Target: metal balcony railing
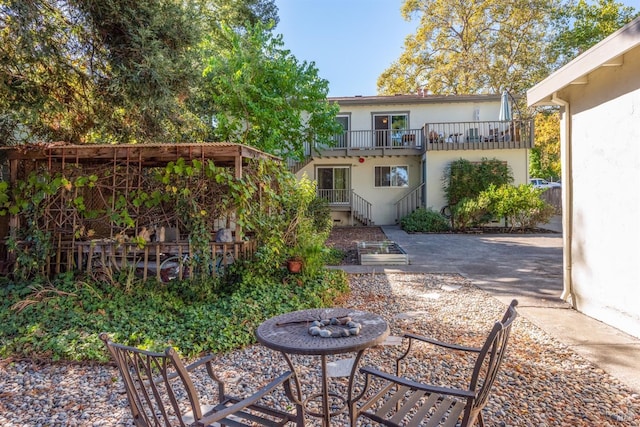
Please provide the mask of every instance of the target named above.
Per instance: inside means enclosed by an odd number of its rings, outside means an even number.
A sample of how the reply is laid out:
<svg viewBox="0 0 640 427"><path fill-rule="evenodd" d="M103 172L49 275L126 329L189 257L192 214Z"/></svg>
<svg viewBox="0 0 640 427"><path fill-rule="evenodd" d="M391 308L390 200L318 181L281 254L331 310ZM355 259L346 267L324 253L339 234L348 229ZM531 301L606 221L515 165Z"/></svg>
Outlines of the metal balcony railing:
<svg viewBox="0 0 640 427"><path fill-rule="evenodd" d="M318 146L318 149L323 150L367 149L421 149L423 146L423 129L409 129L407 130L356 130L346 131L333 137L335 145L331 147L325 146Z"/></svg>
<svg viewBox="0 0 640 427"><path fill-rule="evenodd" d="M351 190L341 189L318 189L317 194L319 198L326 199L330 205L335 205L340 204L349 205L351 201L350 194L351 196Z"/></svg>
<svg viewBox="0 0 640 427"><path fill-rule="evenodd" d="M426 150L449 150L472 149L519 148L533 148L533 120L513 120L511 121L490 121L458 122L426 123L424 129Z"/></svg>

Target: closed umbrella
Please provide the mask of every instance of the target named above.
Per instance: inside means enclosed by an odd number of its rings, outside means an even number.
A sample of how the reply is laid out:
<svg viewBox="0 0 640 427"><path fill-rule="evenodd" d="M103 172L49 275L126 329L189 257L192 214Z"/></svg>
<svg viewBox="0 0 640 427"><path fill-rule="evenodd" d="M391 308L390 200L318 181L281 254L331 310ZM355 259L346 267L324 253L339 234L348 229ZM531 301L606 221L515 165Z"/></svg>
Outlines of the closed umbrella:
<svg viewBox="0 0 640 427"><path fill-rule="evenodd" d="M501 97L501 101L498 120L502 122L509 122L512 120L512 116L508 92L504 90ZM506 124L500 124L503 131L503 135L500 139L507 141L511 139L509 132L509 126Z"/></svg>
<svg viewBox="0 0 640 427"><path fill-rule="evenodd" d="M502 94L499 114L498 121L511 121L512 119L511 109L509 101L508 93L505 89Z"/></svg>

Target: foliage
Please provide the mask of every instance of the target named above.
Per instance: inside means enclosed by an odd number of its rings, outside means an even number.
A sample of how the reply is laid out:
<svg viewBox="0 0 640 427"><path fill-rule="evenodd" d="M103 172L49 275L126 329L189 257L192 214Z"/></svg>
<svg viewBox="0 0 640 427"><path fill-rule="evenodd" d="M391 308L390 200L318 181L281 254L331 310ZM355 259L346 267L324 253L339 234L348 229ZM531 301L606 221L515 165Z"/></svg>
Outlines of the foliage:
<svg viewBox="0 0 640 427"><path fill-rule="evenodd" d="M330 265L334 266L336 265L340 265L344 259L346 255L345 251L332 247L328 247L324 253L324 265Z"/></svg>
<svg viewBox="0 0 640 427"><path fill-rule="evenodd" d="M274 36L271 32L271 27L258 23L241 33L229 27L222 26L222 38L214 48L210 48L211 55L204 73L204 83L200 107L203 114L213 114L215 122L214 139L246 144L275 155L300 159L304 157L304 144L311 140L326 145L332 145L331 137L342 130L334 119L340 107L326 101L328 82L320 78L314 63L300 62L284 47L282 36Z"/></svg>
<svg viewBox="0 0 640 427"><path fill-rule="evenodd" d="M513 175L508 165L504 162L500 160L483 158L480 162L473 162L461 158L448 164L443 175L443 187L447 200L448 206L454 206L459 203L462 199L467 198L473 199L492 184L498 185L507 184L513 182Z"/></svg>
<svg viewBox="0 0 640 427"><path fill-rule="evenodd" d="M450 228L448 223L448 219L439 213L431 209L420 208L399 220L402 229L407 232L441 232L448 231Z"/></svg>
<svg viewBox="0 0 640 427"><path fill-rule="evenodd" d="M445 169L443 176L443 187L451 214L451 226L456 229L461 229L488 221L492 215L487 210L486 201L479 199L480 194L491 186L500 186L513 183L513 175L508 165L500 160L483 158L480 162L472 162L462 158L450 163Z"/></svg>
<svg viewBox="0 0 640 427"><path fill-rule="evenodd" d="M540 198L543 189L537 189L530 185L524 184L518 186L504 185L499 187L492 185L480 195L479 199L483 199L488 201L489 210L496 217L505 218L510 225L512 230L517 226L523 231L528 228L533 228L539 223L544 223L548 222L554 212L554 208L549 204Z"/></svg>
<svg viewBox="0 0 640 427"><path fill-rule="evenodd" d="M199 129L199 120L185 108L184 100L189 94L191 83L198 73L192 65L196 57L193 48L201 37L198 17L193 1L181 2L170 0L151 2L128 2L120 0L80 2L41 0L25 2L3 2L0 13L4 29L0 35L3 54L0 64L2 100L2 137L15 142L37 140L79 142L113 142L181 139Z"/></svg>
<svg viewBox="0 0 640 427"><path fill-rule="evenodd" d="M489 209L488 202L486 198L481 197L482 193L474 198L464 198L452 208L452 218L451 218L454 229L463 231L470 227L476 227L488 222L493 217Z"/></svg>
<svg viewBox="0 0 640 427"><path fill-rule="evenodd" d="M300 217L320 228L308 233L313 237L306 240L317 246L320 240L328 235L327 213L317 201L307 216L307 204L315 198L315 188L306 187L303 196L297 193L303 189L280 161L252 161L243 167L243 176L238 178L227 168L217 166L210 161L178 159L165 167L146 170L137 189L103 190L112 186L112 168L96 169L70 168L53 176L42 170L33 171L24 181L19 180L10 188L7 183L0 184L0 215L15 214L20 218L21 226L9 240L9 247L17 256L16 272L21 278L45 273L42 269L47 258L54 256L51 245L52 233L64 233L65 240L106 238L139 243L142 247L146 243L138 234L143 226L178 226L181 234L189 237L193 255L190 260L204 267L212 264L210 247L211 239L219 225L216 220L228 220L240 225L248 231L256 233L259 243L266 243L269 233L275 241L284 235L298 206L302 207ZM54 230L47 214L64 208L67 228ZM85 197L89 200L105 200L102 205L85 205ZM284 210L291 215L283 219L270 213ZM109 274L116 282L124 271ZM285 256L284 244L280 242L281 262ZM207 268L195 269L206 276ZM126 284L133 278L133 272L129 273ZM295 227L289 235L295 238ZM295 206L282 208L289 203ZM263 229L268 235L259 234Z"/></svg>
<svg viewBox="0 0 640 427"><path fill-rule="evenodd" d="M447 0L405 0L401 8L402 15L407 20L417 15L419 23L416 33L408 36L405 40L404 50L398 60L383 72L378 79L378 92L383 94L406 93L415 93L420 90L441 95L448 94L499 93L505 88L520 95L548 74L549 70L544 54L544 50L547 28L545 24L554 13L554 2L550 0L535 0L524 2L517 0L493 0L466 2Z"/></svg>
<svg viewBox="0 0 640 427"><path fill-rule="evenodd" d="M348 290L345 272L326 270L314 277L302 276L289 283L283 282L278 274L266 276L252 270L247 270L240 281L225 293L203 293L200 285L173 282L161 287L150 283L135 287L129 293L103 282L85 282L74 280L70 275L60 276L51 285L43 282L3 283L0 287L0 359L8 357L62 360L107 360L107 354L97 335L105 330L117 341L154 350L163 349L168 344L175 346L186 357L194 357L204 352L224 352L255 342L254 332L259 323L274 315L300 309L331 306L338 297Z"/></svg>
<svg viewBox="0 0 640 427"><path fill-rule="evenodd" d="M554 26L556 30L557 36L553 38L549 46L550 56L556 58L556 68L560 67L599 42L638 16L640 13L630 6L626 6L622 3L614 0L579 0L575 2L571 2L565 7L560 9L558 14L554 18Z"/></svg>
<svg viewBox="0 0 640 427"><path fill-rule="evenodd" d="M103 0L73 1L36 0L32 1L3 1L0 5L2 59L0 65L0 136L9 144L38 141L93 142L131 142L201 140L207 135L210 120L202 121L191 101L201 88L204 65L202 50L204 37L215 38L222 22L241 32L246 23L277 22L277 8L273 0L161 0L150 2L133 2L122 0Z"/></svg>
<svg viewBox="0 0 640 427"><path fill-rule="evenodd" d="M535 146L530 150L529 175L532 177L539 177L554 181L558 180L561 176L560 139L560 125L559 114L557 110L544 109L535 116Z"/></svg>

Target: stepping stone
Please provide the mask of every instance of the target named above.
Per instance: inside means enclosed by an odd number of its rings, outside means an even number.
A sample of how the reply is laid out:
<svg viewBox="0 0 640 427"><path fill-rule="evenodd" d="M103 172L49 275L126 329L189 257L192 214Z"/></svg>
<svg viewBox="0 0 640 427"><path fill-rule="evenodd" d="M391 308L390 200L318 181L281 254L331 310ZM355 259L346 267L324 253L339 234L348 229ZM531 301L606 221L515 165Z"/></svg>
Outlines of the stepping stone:
<svg viewBox="0 0 640 427"><path fill-rule="evenodd" d="M347 359L343 359L332 362L327 363L327 377L349 377L351 373L352 368L356 358L349 358Z"/></svg>
<svg viewBox="0 0 640 427"><path fill-rule="evenodd" d="M426 311L409 311L411 312L400 313L393 317L399 320L410 320L415 319L420 317L424 317L428 316L428 312Z"/></svg>
<svg viewBox="0 0 640 427"><path fill-rule="evenodd" d="M447 291L456 291L458 290L463 286L459 285L450 285L446 284L441 287L442 290Z"/></svg>
<svg viewBox="0 0 640 427"><path fill-rule="evenodd" d="M402 337L400 336L388 336L386 340L382 343L382 345L389 346L401 346L402 344Z"/></svg>

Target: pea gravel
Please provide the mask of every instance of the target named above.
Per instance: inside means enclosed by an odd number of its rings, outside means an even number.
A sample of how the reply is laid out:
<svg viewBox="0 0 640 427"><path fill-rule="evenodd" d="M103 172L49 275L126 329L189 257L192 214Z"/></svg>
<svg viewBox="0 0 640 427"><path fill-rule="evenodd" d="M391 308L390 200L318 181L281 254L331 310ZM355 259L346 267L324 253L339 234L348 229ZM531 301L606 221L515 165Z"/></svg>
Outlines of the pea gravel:
<svg viewBox="0 0 640 427"><path fill-rule="evenodd" d="M633 393L621 383L552 338L523 317L519 317L514 325L508 352L489 403L483 412L487 426L640 426L640 396ZM494 322L505 311L505 306L458 275L416 274L366 274L350 276L351 294L337 305L377 313L388 319L393 337L412 332L430 336L440 340L470 345L480 345ZM5 360L0 362L0 426L133 426L124 390L113 365L47 364ZM257 344L218 357L216 361L231 390L237 394L248 394L288 367L280 355ZM426 346L418 346L407 368L407 375L434 383L463 385L467 380L469 362ZM361 362L391 370L393 359L402 347L392 340L388 344L370 349ZM319 362L315 357L297 356L293 362L298 366L304 392L309 393L318 386ZM206 388L206 377L199 374L195 382L203 391L204 400L212 398L213 388ZM282 394L276 394L270 404L287 409L290 405ZM346 378L332 378L336 392L346 393ZM332 426L348 426L346 415L342 414L332 419ZM318 418L308 418L307 426L319 425ZM332 362L350 357L343 354Z"/></svg>

